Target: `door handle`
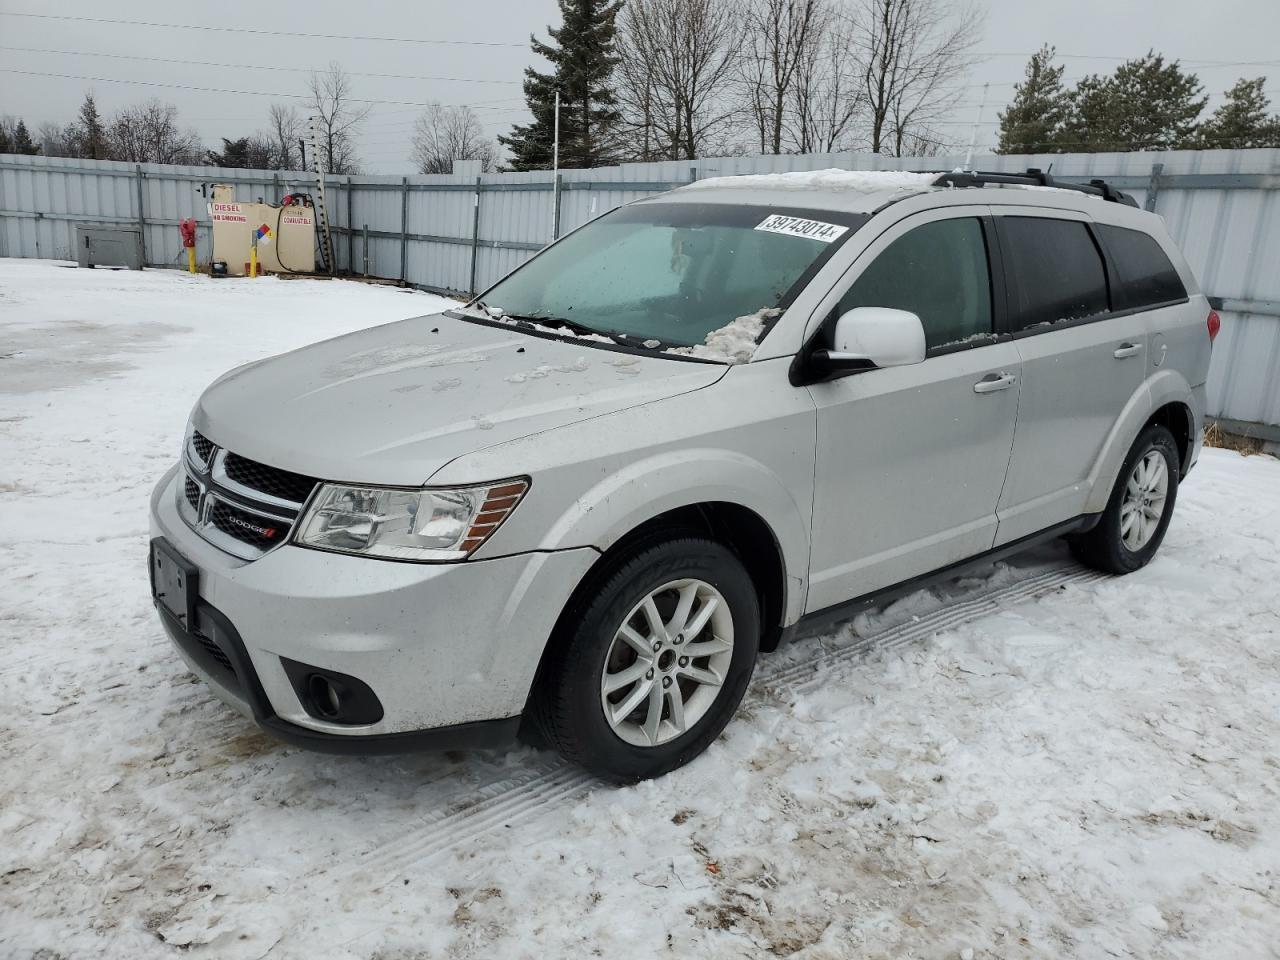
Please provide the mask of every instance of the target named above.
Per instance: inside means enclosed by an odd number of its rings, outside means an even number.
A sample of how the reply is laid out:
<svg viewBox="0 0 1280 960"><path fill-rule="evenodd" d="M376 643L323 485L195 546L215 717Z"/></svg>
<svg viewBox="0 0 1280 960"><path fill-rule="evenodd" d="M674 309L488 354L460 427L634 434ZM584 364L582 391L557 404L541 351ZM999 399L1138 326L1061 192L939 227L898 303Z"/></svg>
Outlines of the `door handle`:
<svg viewBox="0 0 1280 960"><path fill-rule="evenodd" d="M1112 353L1115 358L1120 359L1135 356L1141 353L1143 349L1142 344L1124 343Z"/></svg>
<svg viewBox="0 0 1280 960"><path fill-rule="evenodd" d="M974 385L973 389L975 393L984 394L1007 389L1014 385L1016 378L1015 374L1005 373L993 373L986 376Z"/></svg>

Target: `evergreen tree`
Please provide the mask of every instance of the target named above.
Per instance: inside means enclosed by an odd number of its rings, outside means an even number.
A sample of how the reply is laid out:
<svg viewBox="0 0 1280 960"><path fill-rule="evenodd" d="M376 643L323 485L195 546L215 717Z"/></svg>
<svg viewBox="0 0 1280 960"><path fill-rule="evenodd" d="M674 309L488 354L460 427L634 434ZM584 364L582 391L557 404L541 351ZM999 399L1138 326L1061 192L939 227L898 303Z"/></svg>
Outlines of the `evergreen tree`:
<svg viewBox="0 0 1280 960"><path fill-rule="evenodd" d="M94 96L91 92L86 94L79 111L77 121L80 156L91 159L110 159L106 132L97 109Z"/></svg>
<svg viewBox="0 0 1280 960"><path fill-rule="evenodd" d="M1069 116L1063 130L1064 149L1085 152L1121 151L1188 148L1196 146L1197 120L1208 99L1200 95L1203 89L1196 75L1184 72L1177 62L1166 63L1163 56L1150 51L1145 57L1125 62L1109 77L1089 76L1082 79L1071 93Z"/></svg>
<svg viewBox="0 0 1280 960"><path fill-rule="evenodd" d="M1206 149L1220 149L1280 146L1280 115L1268 115L1269 100L1264 92L1265 76L1251 80L1241 79L1226 93L1226 102L1217 108L1208 120L1201 125L1199 132L1200 145Z"/></svg>
<svg viewBox="0 0 1280 960"><path fill-rule="evenodd" d="M1025 80L1015 86L1014 98L1006 109L999 114L1000 128L997 152L1002 154L1060 152L1064 149L1058 145L1068 108L1068 95L1061 83L1065 66L1053 66L1055 48L1045 44L1037 53L1033 54L1025 69Z"/></svg>
<svg viewBox="0 0 1280 960"><path fill-rule="evenodd" d="M623 0L558 0L563 20L560 29L547 28L552 42L544 43L531 36L532 50L552 64L552 73L541 73L530 67L525 69L524 94L533 119L530 124L514 126L510 135L498 138L512 153L511 170L548 169L552 164L556 91L560 91L560 166L570 168L587 168L615 162L615 132L620 116L610 81L618 59L616 53L616 18Z"/></svg>
<svg viewBox="0 0 1280 960"><path fill-rule="evenodd" d="M22 155L37 155L40 151L40 147L33 142L23 120L19 118L9 134L10 144L6 152Z"/></svg>
<svg viewBox="0 0 1280 960"><path fill-rule="evenodd" d="M223 147L221 151L206 151L205 160L206 165L241 169L249 167L250 137L246 137L236 140L222 138Z"/></svg>

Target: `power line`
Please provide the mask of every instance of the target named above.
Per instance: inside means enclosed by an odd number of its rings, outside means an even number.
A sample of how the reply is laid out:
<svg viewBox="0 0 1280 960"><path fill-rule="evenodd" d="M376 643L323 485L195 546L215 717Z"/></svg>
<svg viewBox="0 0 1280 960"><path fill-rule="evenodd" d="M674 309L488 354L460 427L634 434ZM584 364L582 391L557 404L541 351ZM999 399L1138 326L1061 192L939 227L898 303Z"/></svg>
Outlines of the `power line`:
<svg viewBox="0 0 1280 960"><path fill-rule="evenodd" d="M1238 61L1171 58L1167 62L1189 66L1218 67L1280 65L1280 60L1273 59L1267 60ZM1053 55L1054 59L1102 60L1118 62L1142 59L1142 57L1064 53L1055 51ZM1034 54L1009 52L980 52L973 55L982 58L1013 57L1029 59Z"/></svg>
<svg viewBox="0 0 1280 960"><path fill-rule="evenodd" d="M7 68L0 68L0 72L23 75L53 78L73 79L90 82L118 83L216 93L298 99L306 100L311 99L310 95L264 91L206 87L200 86L106 77L96 77L47 72L30 71ZM384 100L351 97L346 99L353 103L402 105L423 108L435 105L430 102L399 100ZM481 105L472 107L477 110L506 109L492 106ZM472 106L468 104L452 104L446 106Z"/></svg>
<svg viewBox="0 0 1280 960"><path fill-rule="evenodd" d="M312 68L290 67L262 64L227 63L171 58L166 58L93 52L7 46L0 46L0 50L74 56L82 56L152 62L168 64L195 65L221 68L310 73L316 72ZM344 70L348 75L375 78L427 81L513 85L520 86L522 81L379 73Z"/></svg>
<svg viewBox="0 0 1280 960"><path fill-rule="evenodd" d="M6 16L50 20L191 30L196 30L257 35L299 37L313 39L329 39L440 45L529 48L527 42L475 41L434 39L364 35L325 34L240 27L171 23L123 19L101 18L5 11L0 11L0 16Z"/></svg>

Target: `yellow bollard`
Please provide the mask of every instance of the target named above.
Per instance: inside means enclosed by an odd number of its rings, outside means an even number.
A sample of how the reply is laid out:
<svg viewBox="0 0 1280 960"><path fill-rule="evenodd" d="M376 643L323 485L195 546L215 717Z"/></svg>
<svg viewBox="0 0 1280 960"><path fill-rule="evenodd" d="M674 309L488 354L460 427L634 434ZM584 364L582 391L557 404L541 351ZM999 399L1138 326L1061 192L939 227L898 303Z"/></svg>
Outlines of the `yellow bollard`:
<svg viewBox="0 0 1280 960"><path fill-rule="evenodd" d="M194 247L187 247L188 259L188 265L189 273L193 274L197 273L196 252Z"/></svg>
<svg viewBox="0 0 1280 960"><path fill-rule="evenodd" d="M257 248L256 237L254 242L251 246L250 273L249 274L250 278L256 278L258 265L257 252Z"/></svg>

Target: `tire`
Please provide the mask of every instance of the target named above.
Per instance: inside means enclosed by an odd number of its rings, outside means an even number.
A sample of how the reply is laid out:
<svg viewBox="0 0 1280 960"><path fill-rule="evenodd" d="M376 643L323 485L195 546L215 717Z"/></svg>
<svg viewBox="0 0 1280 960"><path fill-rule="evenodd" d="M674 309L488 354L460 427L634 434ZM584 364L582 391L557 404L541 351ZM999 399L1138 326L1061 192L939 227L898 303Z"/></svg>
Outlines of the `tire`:
<svg viewBox="0 0 1280 960"><path fill-rule="evenodd" d="M726 546L697 536L675 535L672 539L638 544L610 562L589 584L577 603L569 610L543 667L529 708L537 734L564 757L605 779L624 784L661 776L698 756L716 739L736 710L752 676L760 638L760 618L757 594L746 568ZM678 629L681 623L696 631L687 637Z"/></svg>
<svg viewBox="0 0 1280 960"><path fill-rule="evenodd" d="M1136 571L1151 561L1162 542L1174 510L1179 484L1180 458L1175 439L1168 429L1159 424L1147 428L1137 439L1125 459L1102 517L1092 530L1071 538L1071 547L1078 560L1095 569L1119 575ZM1151 518L1150 511L1158 507L1158 517ZM1151 471L1163 472L1162 477L1153 477ZM1142 523L1152 524L1142 530Z"/></svg>

